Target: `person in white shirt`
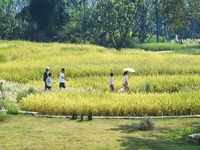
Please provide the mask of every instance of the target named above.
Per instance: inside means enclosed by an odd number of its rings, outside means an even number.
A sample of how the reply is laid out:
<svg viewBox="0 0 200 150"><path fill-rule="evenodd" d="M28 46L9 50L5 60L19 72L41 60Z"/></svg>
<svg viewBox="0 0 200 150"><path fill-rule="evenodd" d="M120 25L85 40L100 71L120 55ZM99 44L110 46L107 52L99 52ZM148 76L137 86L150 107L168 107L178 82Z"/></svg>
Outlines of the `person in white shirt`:
<svg viewBox="0 0 200 150"><path fill-rule="evenodd" d="M114 92L114 73L110 73L110 88L111 92Z"/></svg>
<svg viewBox="0 0 200 150"><path fill-rule="evenodd" d="M65 84L65 80L66 80L68 79L64 77L65 68L62 68L60 73L59 76L59 83L60 81L59 87L60 89L63 88L65 89L66 88Z"/></svg>
<svg viewBox="0 0 200 150"><path fill-rule="evenodd" d="M51 77L51 75L53 74L49 73L47 79L46 80L47 90L51 90L51 85L55 82L52 82Z"/></svg>
<svg viewBox="0 0 200 150"><path fill-rule="evenodd" d="M128 81L128 74L127 76L128 72L129 71L125 71L124 74L124 82L123 87L124 85L124 91L128 91L129 90Z"/></svg>

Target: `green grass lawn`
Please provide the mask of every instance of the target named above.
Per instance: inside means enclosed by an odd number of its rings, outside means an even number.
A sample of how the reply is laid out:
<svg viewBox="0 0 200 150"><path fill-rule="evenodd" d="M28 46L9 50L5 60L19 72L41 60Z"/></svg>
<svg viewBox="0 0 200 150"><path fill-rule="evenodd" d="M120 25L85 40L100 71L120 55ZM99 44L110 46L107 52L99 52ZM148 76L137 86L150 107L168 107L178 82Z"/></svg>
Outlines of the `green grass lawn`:
<svg viewBox="0 0 200 150"><path fill-rule="evenodd" d="M79 120L61 119L57 119L37 117L31 116L19 115L17 116L8 116L4 122L0 122L0 149L3 150L50 150L78 150L82 149L89 150L106 150L104 149L113 150L119 149L128 150L186 150L190 149L191 150L200 149L200 147L194 145L186 139L184 139L182 135L189 131L191 131L200 127L200 122L198 118L184 119L156 119L152 120L155 125L156 130L152 131L141 131L137 129L141 120L137 119L95 119L92 121L86 121L80 122Z"/></svg>

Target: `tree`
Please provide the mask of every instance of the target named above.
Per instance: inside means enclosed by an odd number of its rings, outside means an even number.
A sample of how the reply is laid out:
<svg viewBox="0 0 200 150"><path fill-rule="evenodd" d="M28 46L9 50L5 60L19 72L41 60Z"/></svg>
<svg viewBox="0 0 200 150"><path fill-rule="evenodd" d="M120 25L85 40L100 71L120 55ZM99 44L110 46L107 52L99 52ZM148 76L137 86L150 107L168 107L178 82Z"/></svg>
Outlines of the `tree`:
<svg viewBox="0 0 200 150"><path fill-rule="evenodd" d="M160 33L161 25L160 14L161 4L160 0L139 0L139 2L137 6L137 13L135 19L135 24L133 30L136 30L138 35L139 41L142 43L148 42L152 37L153 35L157 34L157 40L160 41L158 40Z"/></svg>
<svg viewBox="0 0 200 150"><path fill-rule="evenodd" d="M199 27L200 29L200 1L198 0L178 0L178 3L180 7L186 16L185 18L187 18L196 22L196 23Z"/></svg>
<svg viewBox="0 0 200 150"><path fill-rule="evenodd" d="M53 14L54 8L55 8L55 4L57 0L31 0L29 7L30 16L32 20L33 21L37 23L39 29L42 30L46 28L47 28L50 23L50 20Z"/></svg>
<svg viewBox="0 0 200 150"><path fill-rule="evenodd" d="M21 11L22 7L21 2L22 4L23 0L2 0L4 1L0 1L0 38L5 39L12 39L19 38L20 29L21 23L16 17L17 14Z"/></svg>
<svg viewBox="0 0 200 150"><path fill-rule="evenodd" d="M138 1L136 0L99 0L97 6L98 21L99 25L101 25L105 33L107 33L109 36L110 40L115 48L115 49L120 50L124 44L126 38L129 37L131 29L133 25L133 21L136 13L136 6Z"/></svg>
<svg viewBox="0 0 200 150"><path fill-rule="evenodd" d="M163 8L161 13L163 18L165 34L169 37L175 36L176 34L179 35L180 38L186 38L191 37L191 31L190 27L191 22L195 21L195 22L198 26L200 29L200 1L198 0L165 0L167 1L163 1Z"/></svg>

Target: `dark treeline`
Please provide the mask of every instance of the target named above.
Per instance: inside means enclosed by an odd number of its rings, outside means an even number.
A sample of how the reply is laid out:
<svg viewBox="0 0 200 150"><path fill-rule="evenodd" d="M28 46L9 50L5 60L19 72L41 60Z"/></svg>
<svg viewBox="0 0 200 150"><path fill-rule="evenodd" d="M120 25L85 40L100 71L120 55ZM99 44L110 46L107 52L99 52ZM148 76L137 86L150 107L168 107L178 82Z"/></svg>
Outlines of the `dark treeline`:
<svg viewBox="0 0 200 150"><path fill-rule="evenodd" d="M199 38L200 28L200 0L0 0L0 39L4 39L8 40L19 39L34 41L50 42L59 41L57 42L76 43L90 43L109 47L110 46L114 47L119 50L123 47L133 47L135 43L145 43L153 40L159 42L167 42L175 38L176 34L180 39L193 38Z"/></svg>

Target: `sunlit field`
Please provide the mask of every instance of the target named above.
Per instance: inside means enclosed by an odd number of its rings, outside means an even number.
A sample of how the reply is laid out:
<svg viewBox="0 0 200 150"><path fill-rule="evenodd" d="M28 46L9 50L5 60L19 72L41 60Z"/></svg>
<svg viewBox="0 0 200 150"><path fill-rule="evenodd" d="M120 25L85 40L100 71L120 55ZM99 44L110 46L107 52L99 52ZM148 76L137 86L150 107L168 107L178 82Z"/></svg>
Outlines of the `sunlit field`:
<svg viewBox="0 0 200 150"><path fill-rule="evenodd" d="M2 79L41 89L44 87L43 78L43 74L47 65L52 73L52 79L57 83L52 86L53 90L50 92L45 92L30 95L19 102L19 105L22 110L36 111L42 114L63 115L71 115L74 111L80 114L87 114L90 110L94 115L125 116L151 116L174 115L195 115L199 114L200 100L200 55L176 54L172 52L167 53L153 52L134 49L125 49L121 51L114 50L92 45L80 45L53 43L37 43L21 41L0 41L0 79ZM122 87L123 81L123 68L132 67L137 71L134 73L129 73L129 79L130 91L127 93L116 93ZM69 81L66 82L67 90L61 92L58 88L58 75L62 67L66 68L65 75ZM109 74L114 71L115 87L115 93L109 93ZM89 91L87 87L91 87Z"/></svg>

